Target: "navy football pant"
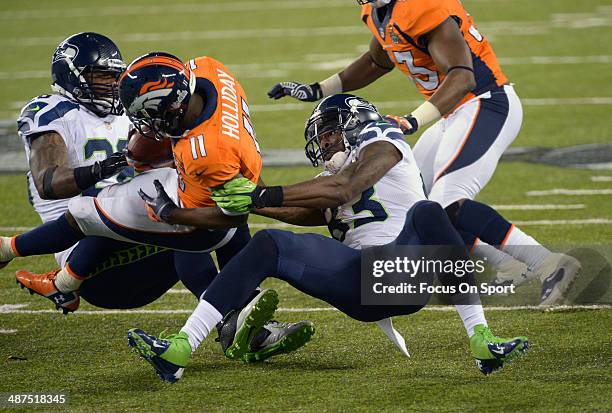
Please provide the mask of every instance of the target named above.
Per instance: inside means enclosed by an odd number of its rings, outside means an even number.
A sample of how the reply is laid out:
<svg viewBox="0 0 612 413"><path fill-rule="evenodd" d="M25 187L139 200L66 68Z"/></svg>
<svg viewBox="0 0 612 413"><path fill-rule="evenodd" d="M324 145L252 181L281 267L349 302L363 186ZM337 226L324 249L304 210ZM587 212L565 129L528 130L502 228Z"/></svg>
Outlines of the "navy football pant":
<svg viewBox="0 0 612 413"><path fill-rule="evenodd" d="M121 309L142 307L158 299L180 280L198 299L218 273L210 254L168 250L163 248L122 242L102 237L87 237L82 240L90 257L101 253L109 258L100 260L96 269L89 273L90 278L84 281L80 290L81 296L91 304L105 308ZM251 237L248 226L238 227L234 237L225 245L216 251L218 264L221 268L248 243ZM78 255L71 254L69 262L78 261Z"/></svg>
<svg viewBox="0 0 612 413"><path fill-rule="evenodd" d="M361 304L361 252L346 246L336 240L317 234L296 234L288 231L276 230L264 230L257 233L245 248L232 260L227 264L205 292L202 298L211 304L223 315L244 305L255 288L269 276L283 280L304 293L327 302L354 319L369 322L393 316L411 314L419 310L424 306L374 306ZM464 249L462 239L453 227L444 211L439 204L429 201L421 201L413 206L407 214L404 227L395 242L400 245L457 245Z"/></svg>

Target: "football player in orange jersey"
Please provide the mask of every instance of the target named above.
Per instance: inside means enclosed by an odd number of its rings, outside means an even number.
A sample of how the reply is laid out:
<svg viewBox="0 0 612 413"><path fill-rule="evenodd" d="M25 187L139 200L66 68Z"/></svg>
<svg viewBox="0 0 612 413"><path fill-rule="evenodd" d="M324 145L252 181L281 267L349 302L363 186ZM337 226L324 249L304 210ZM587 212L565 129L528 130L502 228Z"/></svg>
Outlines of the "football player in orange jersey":
<svg viewBox="0 0 612 413"><path fill-rule="evenodd" d="M128 116L138 129L146 128L159 139L172 139L176 168L159 168L144 172L125 184L108 186L95 197L80 197L71 199L66 214L22 235L10 238L0 238L0 268L17 256L40 255L64 250L87 236L95 236L133 243L153 245L181 251L206 252L222 248L239 236L241 243L232 252L237 253L250 239L246 222L248 214L225 214L210 198L210 190L238 176L258 182L261 165L261 157L250 118L246 96L240 84L223 64L209 57L201 57L184 64L176 57L166 53L156 52L142 56L131 63L118 81L120 98ZM250 350L264 354L260 359L298 348L308 341L314 331L310 322L287 324L271 322L262 329L263 323L253 322L261 306L262 296L256 292L243 309L233 309L224 325L232 325L236 333L247 333ZM23 280L33 292L46 296L47 289L65 293L74 293L105 257L101 254L79 254L76 249L65 266L50 279ZM176 212L194 213L198 223L198 229L189 225L189 220L183 225L173 225L167 215L175 205L186 207ZM163 195L164 207L158 210L159 199L147 196L156 190ZM179 377L175 371L169 381Z"/></svg>
<svg viewBox="0 0 612 413"><path fill-rule="evenodd" d="M496 283L517 285L537 276L542 280L541 305L560 304L580 270L580 263L572 257L551 252L504 218L492 208L473 199L491 178L502 154L518 135L523 120L520 100L499 65L490 43L476 28L472 18L465 10L459 0L357 0L362 6L361 18L373 35L368 51L340 72L320 82L305 84L291 81L278 83L267 94L275 100L287 95L303 101L314 101L334 94L363 88L395 68L403 72L415 85L426 101L408 115L387 117L396 122L407 136L429 125L414 147L414 156L421 171L429 199L440 202L468 245L473 245L475 254L486 256L498 269Z"/></svg>

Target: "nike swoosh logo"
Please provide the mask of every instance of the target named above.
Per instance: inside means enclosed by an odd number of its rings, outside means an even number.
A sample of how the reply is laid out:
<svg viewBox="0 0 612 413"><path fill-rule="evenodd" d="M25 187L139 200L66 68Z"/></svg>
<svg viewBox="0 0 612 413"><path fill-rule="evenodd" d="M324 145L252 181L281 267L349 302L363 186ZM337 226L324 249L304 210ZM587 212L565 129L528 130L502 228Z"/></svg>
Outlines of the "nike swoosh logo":
<svg viewBox="0 0 612 413"><path fill-rule="evenodd" d="M153 347L156 348L162 348L162 349L166 347L162 345L159 345L155 340L153 343Z"/></svg>
<svg viewBox="0 0 612 413"><path fill-rule="evenodd" d="M503 348L498 346L496 346L489 349L494 353L499 355L503 355L505 352Z"/></svg>
<svg viewBox="0 0 612 413"><path fill-rule="evenodd" d="M552 274L544 280L544 283L548 283L552 282L556 283L562 280L564 276L564 272L565 272L563 268L560 268L558 271Z"/></svg>

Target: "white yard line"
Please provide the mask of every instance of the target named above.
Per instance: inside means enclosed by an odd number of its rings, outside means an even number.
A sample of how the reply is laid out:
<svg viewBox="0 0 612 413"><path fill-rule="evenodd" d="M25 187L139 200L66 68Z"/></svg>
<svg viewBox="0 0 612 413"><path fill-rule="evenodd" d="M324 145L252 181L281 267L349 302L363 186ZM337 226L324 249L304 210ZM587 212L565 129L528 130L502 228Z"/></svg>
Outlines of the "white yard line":
<svg viewBox="0 0 612 413"><path fill-rule="evenodd" d="M571 210L584 209L586 205L582 204L523 204L525 205L520 204L516 205L489 205L493 208L497 210Z"/></svg>
<svg viewBox="0 0 612 413"><path fill-rule="evenodd" d="M330 27L278 28L196 31L168 32L126 33L110 33L109 36L118 42L142 42L175 41L185 40L189 41L219 39L234 39L303 37L308 38L317 36L367 35L367 30L357 19L354 25ZM506 36L525 36L550 33L551 29L577 29L612 26L612 18L608 16L599 17L594 13L586 13L570 19L563 17L548 21L502 21L480 22L478 26L484 35L489 37ZM22 37L8 38L0 42L3 46L30 47L35 47L57 45L63 38L56 36L47 36L43 37ZM315 9L321 5L304 2L288 2L285 7L310 8ZM5 19L20 16L15 12L5 12ZM90 10L96 17L100 15L98 10ZM47 13L44 18L51 18ZM113 9L113 13L121 13ZM159 9L151 8L154 12Z"/></svg>
<svg viewBox="0 0 612 413"><path fill-rule="evenodd" d="M135 6L119 6L109 7L37 9L31 10L8 11L0 12L0 20L20 20L66 18L74 18L112 16L134 16L180 14L206 14L228 12L249 12L269 9L278 10L297 10L325 8L354 8L350 1L343 0L307 1L296 1L280 0L278 1L258 1L222 2L203 4L174 4L170 7L164 6L149 6L145 7Z"/></svg>
<svg viewBox="0 0 612 413"><path fill-rule="evenodd" d="M579 196L606 195L612 195L612 189L575 189L555 188L548 190L535 190L526 192L526 196L543 196L556 195Z"/></svg>
<svg viewBox="0 0 612 413"><path fill-rule="evenodd" d="M135 314L142 315L162 315L191 314L194 309L161 309L155 310L137 309L131 310L79 310L68 317L79 315L131 315ZM568 305L555 307L547 310L549 311L580 310L607 310L612 309L611 305ZM485 306L486 311L498 311L502 312L513 311L542 311L546 309L538 306ZM339 310L331 307L314 307L292 308L281 308L276 311L283 313L334 312ZM21 314L25 315L38 314L62 314L56 310L49 309L35 310L20 309L6 310L0 305L0 314ZM427 306L421 311L446 312L456 312L454 306Z"/></svg>
<svg viewBox="0 0 612 413"><path fill-rule="evenodd" d="M354 60L358 55L334 54L317 54L305 56L306 61L235 64L227 64L228 68L234 72L239 78L270 78L286 76L292 71L330 71L342 69ZM607 64L612 63L612 55L594 55L592 56L532 56L500 58L500 63L505 66L516 65L543 65L592 64ZM33 79L50 78L50 72L46 70L32 70L28 71L0 72L0 80L8 81Z"/></svg>
<svg viewBox="0 0 612 413"><path fill-rule="evenodd" d="M564 225L603 225L612 224L612 219L593 218L591 219L555 220L528 220L530 221L513 220L512 222L517 225L522 226L547 226L551 225L555 226Z"/></svg>
<svg viewBox="0 0 612 413"><path fill-rule="evenodd" d="M585 218L587 219L553 220L518 220L512 221L518 225L527 226L531 225L535 226L539 225L543 226L550 225L581 225L604 224L612 224L612 219L600 218ZM277 222L273 223L249 223L249 227L255 229L269 229L274 228L281 229L285 228L304 229L309 227L303 227L281 222ZM22 233L33 229L33 227L20 227L0 226L0 232L11 233ZM567 208L570 209L580 209L578 208ZM533 208L524 208L528 210Z"/></svg>
<svg viewBox="0 0 612 413"><path fill-rule="evenodd" d="M12 329L0 329L0 334L13 334L18 332L18 330Z"/></svg>
<svg viewBox="0 0 612 413"><path fill-rule="evenodd" d="M591 181L594 182L612 182L612 175L610 176L591 176Z"/></svg>

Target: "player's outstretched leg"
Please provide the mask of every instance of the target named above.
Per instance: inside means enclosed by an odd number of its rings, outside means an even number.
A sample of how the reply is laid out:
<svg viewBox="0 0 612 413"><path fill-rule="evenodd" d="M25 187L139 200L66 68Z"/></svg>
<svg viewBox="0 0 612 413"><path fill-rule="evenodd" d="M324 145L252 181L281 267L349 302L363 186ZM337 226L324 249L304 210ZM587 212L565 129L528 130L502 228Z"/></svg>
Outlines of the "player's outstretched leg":
<svg viewBox="0 0 612 413"><path fill-rule="evenodd" d="M504 364L520 356L529 349L529 343L527 337L521 336L508 339L494 336L489 328L482 324L474 326L474 333L470 338L470 348L472 356L475 358L478 369L485 375L490 374L502 368Z"/></svg>
<svg viewBox="0 0 612 413"><path fill-rule="evenodd" d="M55 285L56 276L60 270L58 269L47 273L39 274L31 273L24 270L18 270L16 273L16 282L22 289L27 288L31 295L35 293L52 301L57 310L62 310L64 315L77 310L80 303L79 294L75 291L65 292L59 291Z"/></svg>
<svg viewBox="0 0 612 413"><path fill-rule="evenodd" d="M173 383L179 380L194 348L190 343L188 334L183 331L172 336L156 338L139 329L130 329L128 333L128 343L138 354L152 365L161 379L168 382ZM250 344L259 329L272 318L278 304L278 296L274 290L263 290L238 313L235 326L235 333L229 341L225 353L229 358L239 359L250 350ZM193 335L203 336L208 334L213 327L205 329L209 331L192 331ZM193 328L196 323L192 323L191 327ZM198 315L194 313L193 317Z"/></svg>
<svg viewBox="0 0 612 413"><path fill-rule="evenodd" d="M487 325L480 299L478 294L459 294L452 295L451 300L455 303L455 307L463 322L469 338L470 349L480 371L485 374L489 374L501 368L507 362L526 351L529 347L528 339L522 336L509 339L495 337ZM454 253L458 255L453 259L468 259L467 252L461 254L461 249L465 242L455 229L447 215L439 204L429 201L422 201L414 206L408 213L406 223L396 242L401 245L415 244L417 240L424 245L436 245L453 246ZM474 282L471 273L459 279L452 273L443 273L438 275L442 283L451 285L455 282Z"/></svg>
<svg viewBox="0 0 612 413"><path fill-rule="evenodd" d="M546 306L559 304L563 303L567 293L581 272L581 265L576 259L568 255L553 253L539 243L533 238L509 222L491 207L476 201L467 199L453 203L445 209L456 228L471 233L490 245L499 246L500 250L527 264L529 271L539 277L542 284L541 305Z"/></svg>

